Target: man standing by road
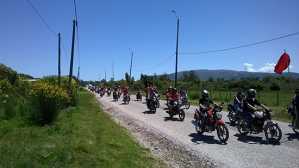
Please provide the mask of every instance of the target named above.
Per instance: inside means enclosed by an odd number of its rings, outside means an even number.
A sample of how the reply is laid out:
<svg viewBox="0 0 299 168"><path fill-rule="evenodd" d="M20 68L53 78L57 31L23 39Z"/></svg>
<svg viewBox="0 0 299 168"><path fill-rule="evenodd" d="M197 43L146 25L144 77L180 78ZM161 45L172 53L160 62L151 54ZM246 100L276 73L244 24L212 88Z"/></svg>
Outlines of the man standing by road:
<svg viewBox="0 0 299 168"><path fill-rule="evenodd" d="M296 89L295 91L295 95L292 101L293 109L294 114L293 115L294 119L293 124L295 127L295 128L299 129L299 89Z"/></svg>

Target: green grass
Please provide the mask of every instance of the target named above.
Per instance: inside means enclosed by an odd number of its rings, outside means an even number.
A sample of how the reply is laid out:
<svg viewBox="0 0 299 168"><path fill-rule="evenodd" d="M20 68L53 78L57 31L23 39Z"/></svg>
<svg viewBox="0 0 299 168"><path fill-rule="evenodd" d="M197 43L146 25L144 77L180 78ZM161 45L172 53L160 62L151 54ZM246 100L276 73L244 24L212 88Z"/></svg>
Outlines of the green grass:
<svg viewBox="0 0 299 168"><path fill-rule="evenodd" d="M117 167L121 168L138 167L167 167L159 160L153 158L148 150L141 147L137 144L126 130L113 122L109 116L101 111L94 97L85 91L81 91L79 105L68 109L61 112L56 122L49 126L40 127L38 126L31 126L17 119L0 121L0 167L34 167L106 167Z"/></svg>

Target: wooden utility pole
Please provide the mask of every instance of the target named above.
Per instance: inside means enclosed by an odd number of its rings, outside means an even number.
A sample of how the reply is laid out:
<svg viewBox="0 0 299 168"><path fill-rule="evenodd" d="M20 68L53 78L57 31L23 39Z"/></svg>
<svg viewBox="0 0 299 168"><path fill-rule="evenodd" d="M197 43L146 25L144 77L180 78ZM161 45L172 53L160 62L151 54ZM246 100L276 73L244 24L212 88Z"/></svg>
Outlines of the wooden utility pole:
<svg viewBox="0 0 299 168"><path fill-rule="evenodd" d="M178 43L179 39L179 17L177 17L177 31L176 46L176 59L175 74L175 88L177 88L177 78L178 64L178 49L179 41Z"/></svg>
<svg viewBox="0 0 299 168"><path fill-rule="evenodd" d="M112 60L112 78L114 82L114 62Z"/></svg>
<svg viewBox="0 0 299 168"><path fill-rule="evenodd" d="M73 67L74 53L75 37L75 30L77 23L77 22L74 18L73 22L73 26L72 37L72 41L71 56L70 65L69 78L68 85L69 93L71 93L71 85L73 73Z"/></svg>
<svg viewBox="0 0 299 168"><path fill-rule="evenodd" d="M133 52L132 50L131 55L130 68L130 80L129 81L131 85L132 80L131 82L132 78L131 76L132 68L133 56Z"/></svg>
<svg viewBox="0 0 299 168"><path fill-rule="evenodd" d="M61 35L62 34L58 33L58 84L60 87L61 83Z"/></svg>

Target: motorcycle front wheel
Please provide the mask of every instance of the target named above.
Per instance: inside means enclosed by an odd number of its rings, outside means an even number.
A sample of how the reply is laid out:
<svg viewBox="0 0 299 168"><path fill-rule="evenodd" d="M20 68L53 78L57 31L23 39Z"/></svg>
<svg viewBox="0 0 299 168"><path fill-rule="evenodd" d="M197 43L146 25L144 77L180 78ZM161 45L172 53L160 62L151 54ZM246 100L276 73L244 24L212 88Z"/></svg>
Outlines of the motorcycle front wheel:
<svg viewBox="0 0 299 168"><path fill-rule="evenodd" d="M199 135L203 134L204 130L203 127L203 120L201 119L196 119L195 124L195 128L198 134L201 134Z"/></svg>
<svg viewBox="0 0 299 168"><path fill-rule="evenodd" d="M224 125L218 125L216 129L217 129L217 135L219 139L222 143L226 143L229 137L229 133L228 128Z"/></svg>
<svg viewBox="0 0 299 168"><path fill-rule="evenodd" d="M249 131L245 129L249 129L247 125L248 125L244 119L240 119L239 121L238 119L237 126L238 130L241 135L246 135L250 132Z"/></svg>
<svg viewBox="0 0 299 168"><path fill-rule="evenodd" d="M179 113L179 117L180 121L184 121L185 117L185 113L184 110L181 109Z"/></svg>
<svg viewBox="0 0 299 168"><path fill-rule="evenodd" d="M297 129L293 127L294 128L292 128L295 134L299 135L299 129Z"/></svg>
<svg viewBox="0 0 299 168"><path fill-rule="evenodd" d="M274 144L279 142L282 136L282 132L280 127L276 124L272 122L269 122L265 127L264 131L265 135L267 141L271 143L275 143Z"/></svg>
<svg viewBox="0 0 299 168"><path fill-rule="evenodd" d="M233 117L234 113L233 115L233 112L229 111L228 115L227 115L230 122L230 124L234 125L236 121L235 120Z"/></svg>
<svg viewBox="0 0 299 168"><path fill-rule="evenodd" d="M191 105L190 106L190 102L186 102L185 107L187 109L189 109Z"/></svg>

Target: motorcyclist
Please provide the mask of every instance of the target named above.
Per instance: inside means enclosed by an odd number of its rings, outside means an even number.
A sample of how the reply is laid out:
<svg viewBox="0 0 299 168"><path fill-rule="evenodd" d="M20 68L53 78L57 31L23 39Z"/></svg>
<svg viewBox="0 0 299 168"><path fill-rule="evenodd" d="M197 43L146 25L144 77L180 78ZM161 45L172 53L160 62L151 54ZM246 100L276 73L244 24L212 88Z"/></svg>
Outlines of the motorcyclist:
<svg viewBox="0 0 299 168"><path fill-rule="evenodd" d="M176 88L171 88L171 90L169 92L168 97L169 95L168 100L168 107L169 105L168 109L171 111L175 106L176 105L180 104L179 103L179 95Z"/></svg>
<svg viewBox="0 0 299 168"><path fill-rule="evenodd" d="M299 128L299 116L298 118L299 114L299 88L295 90L295 95L292 100L291 104L291 108L289 108L289 112L293 118L292 125L295 126L297 127L295 128Z"/></svg>
<svg viewBox="0 0 299 168"><path fill-rule="evenodd" d="M129 88L130 87L127 86L123 87L122 91L123 95L123 96L128 95L129 90L128 92Z"/></svg>
<svg viewBox="0 0 299 168"><path fill-rule="evenodd" d="M235 112L238 113L242 113L243 111L244 104L245 94L243 92L239 91L235 97L233 101L233 107Z"/></svg>
<svg viewBox="0 0 299 168"><path fill-rule="evenodd" d="M244 106L243 111L246 119L250 128L253 118L258 114L255 112L262 110L258 107L262 107L260 108L268 110L270 109L266 106L260 103L256 98L256 93L257 93L255 89L249 89L247 92L247 96L244 102Z"/></svg>
<svg viewBox="0 0 299 168"><path fill-rule="evenodd" d="M209 92L207 90L203 90L201 94L201 98L199 100L199 105L200 109L205 109L209 108L213 103L214 105L214 103L211 98L210 99Z"/></svg>
<svg viewBox="0 0 299 168"><path fill-rule="evenodd" d="M185 89L181 88L179 92L181 100L182 99L188 98L187 97L187 91Z"/></svg>
<svg viewBox="0 0 299 168"><path fill-rule="evenodd" d="M141 91L139 89L136 94L136 99L138 99L136 100L141 99L142 95L141 96Z"/></svg>
<svg viewBox="0 0 299 168"><path fill-rule="evenodd" d="M211 105L215 104L214 103L211 98L210 99L209 92L207 90L203 90L201 93L201 98L199 100L199 107L200 111L204 112L205 116L206 118L207 116L207 112L211 106ZM196 113L195 112L194 119L196 116L195 117Z"/></svg>
<svg viewBox="0 0 299 168"><path fill-rule="evenodd" d="M168 104L171 91L173 89L172 86L169 86L166 91L165 94L166 99L167 103Z"/></svg>

